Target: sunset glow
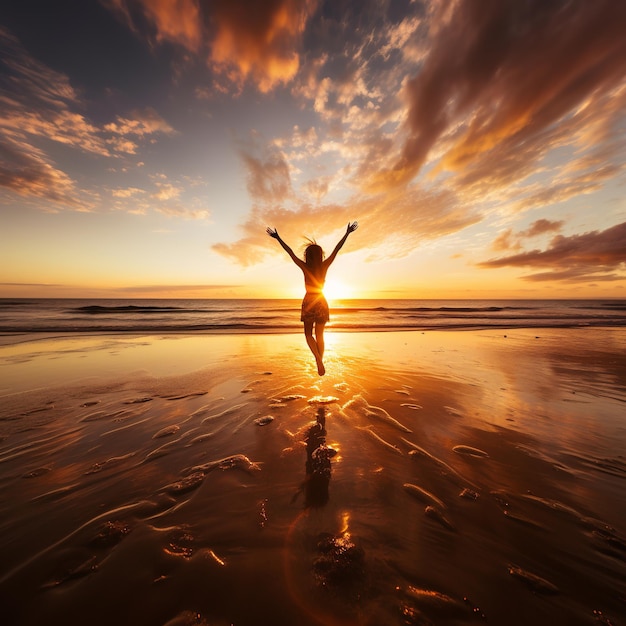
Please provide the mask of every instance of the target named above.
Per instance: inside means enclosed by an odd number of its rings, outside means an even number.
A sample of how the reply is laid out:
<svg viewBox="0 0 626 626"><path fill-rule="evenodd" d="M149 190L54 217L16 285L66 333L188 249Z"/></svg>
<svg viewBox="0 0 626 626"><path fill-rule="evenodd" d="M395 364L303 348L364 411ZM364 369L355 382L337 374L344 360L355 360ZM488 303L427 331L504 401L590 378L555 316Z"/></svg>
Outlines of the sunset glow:
<svg viewBox="0 0 626 626"><path fill-rule="evenodd" d="M343 299L349 299L354 297L354 292L350 287L339 281L332 279L328 279L324 288L324 294L328 301L331 302Z"/></svg>
<svg viewBox="0 0 626 626"><path fill-rule="evenodd" d="M515 298L626 297L626 196L624 192L626 94L626 3L610 0L558 2L400 0L332 3L324 0L235 0L158 2L143 0L55 3L8 0L0 18L2 108L0 146L0 297L110 297L295 298L303 293L302 275L264 231L270 225L300 254L306 237L315 238L329 255L351 219L360 223L331 268L326 288L327 298Z"/></svg>

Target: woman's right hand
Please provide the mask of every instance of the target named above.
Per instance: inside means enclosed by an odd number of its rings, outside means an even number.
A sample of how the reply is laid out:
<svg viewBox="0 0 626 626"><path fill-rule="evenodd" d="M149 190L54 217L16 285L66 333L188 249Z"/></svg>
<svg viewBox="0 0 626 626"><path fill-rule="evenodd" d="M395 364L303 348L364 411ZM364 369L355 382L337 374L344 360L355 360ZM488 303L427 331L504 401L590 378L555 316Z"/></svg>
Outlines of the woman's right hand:
<svg viewBox="0 0 626 626"><path fill-rule="evenodd" d="M271 237L277 239L279 238L278 233L276 229L272 229L269 227L266 228L266 233Z"/></svg>

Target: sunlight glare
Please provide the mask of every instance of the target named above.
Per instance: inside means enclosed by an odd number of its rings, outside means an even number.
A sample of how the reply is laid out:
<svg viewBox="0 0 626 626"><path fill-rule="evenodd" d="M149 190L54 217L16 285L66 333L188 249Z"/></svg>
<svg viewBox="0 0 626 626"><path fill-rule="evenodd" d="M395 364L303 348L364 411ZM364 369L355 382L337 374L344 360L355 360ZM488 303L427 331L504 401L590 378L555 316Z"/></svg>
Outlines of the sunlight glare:
<svg viewBox="0 0 626 626"><path fill-rule="evenodd" d="M326 281L324 288L324 294L329 302L339 300L351 298L352 289L341 282L331 278Z"/></svg>

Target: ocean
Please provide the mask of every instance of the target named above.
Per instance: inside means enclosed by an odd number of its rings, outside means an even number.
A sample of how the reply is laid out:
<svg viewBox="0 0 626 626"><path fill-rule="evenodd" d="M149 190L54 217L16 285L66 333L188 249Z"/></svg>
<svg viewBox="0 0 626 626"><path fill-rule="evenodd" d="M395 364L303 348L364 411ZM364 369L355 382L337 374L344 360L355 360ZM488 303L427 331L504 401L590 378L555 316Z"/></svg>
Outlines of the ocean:
<svg viewBox="0 0 626 626"><path fill-rule="evenodd" d="M299 300L254 299L0 299L0 333L70 333L131 332L135 333L170 332L295 332L301 329ZM327 328L340 331L445 330L500 328L626 327L626 300L429 300L407 299L388 300L356 299L331 302L331 320Z"/></svg>

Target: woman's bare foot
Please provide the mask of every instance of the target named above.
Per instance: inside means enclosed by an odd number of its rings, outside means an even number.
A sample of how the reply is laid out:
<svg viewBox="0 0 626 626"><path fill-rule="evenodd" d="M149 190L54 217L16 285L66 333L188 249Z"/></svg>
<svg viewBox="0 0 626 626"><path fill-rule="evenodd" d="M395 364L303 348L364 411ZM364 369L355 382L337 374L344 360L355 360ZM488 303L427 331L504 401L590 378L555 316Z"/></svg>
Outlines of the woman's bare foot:
<svg viewBox="0 0 626 626"><path fill-rule="evenodd" d="M318 374L321 376L325 375L325 367L323 363L320 358L320 360L317 360L317 366Z"/></svg>

